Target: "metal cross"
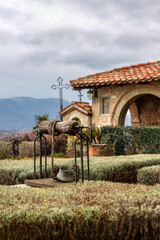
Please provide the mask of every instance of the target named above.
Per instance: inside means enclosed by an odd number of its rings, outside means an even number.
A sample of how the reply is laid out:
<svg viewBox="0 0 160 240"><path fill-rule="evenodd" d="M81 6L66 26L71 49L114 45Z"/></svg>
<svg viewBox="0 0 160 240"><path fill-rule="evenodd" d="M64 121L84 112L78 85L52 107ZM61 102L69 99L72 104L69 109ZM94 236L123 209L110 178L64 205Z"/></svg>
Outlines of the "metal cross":
<svg viewBox="0 0 160 240"><path fill-rule="evenodd" d="M58 81L58 85L53 84L51 87L53 90L59 89L59 93L60 105L60 112L63 108L63 88L69 89L68 88L71 86L68 84L64 84L63 86L63 80L60 76L57 80ZM61 119L62 121L62 116Z"/></svg>
<svg viewBox="0 0 160 240"><path fill-rule="evenodd" d="M82 101L81 97L83 96L81 92L81 90L79 90L79 95L78 95L80 103Z"/></svg>

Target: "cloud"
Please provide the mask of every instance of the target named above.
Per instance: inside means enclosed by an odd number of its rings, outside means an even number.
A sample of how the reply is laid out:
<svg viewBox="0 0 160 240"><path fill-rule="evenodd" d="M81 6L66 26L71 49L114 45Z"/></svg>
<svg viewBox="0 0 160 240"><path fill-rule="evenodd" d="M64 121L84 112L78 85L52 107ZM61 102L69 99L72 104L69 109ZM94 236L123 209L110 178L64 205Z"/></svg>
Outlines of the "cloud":
<svg viewBox="0 0 160 240"><path fill-rule="evenodd" d="M13 19L15 16L16 18L16 16L18 13L16 10L10 7L6 7L2 6L0 8L0 14L1 18L9 20L7 19Z"/></svg>
<svg viewBox="0 0 160 240"><path fill-rule="evenodd" d="M0 47L1 51L0 58L0 70L1 82L0 97L4 97L24 95L44 97L53 94L49 90L51 85L56 83L56 79L61 75L67 82L71 79L106 70L125 65L136 64L136 63L159 60L160 42L160 26L159 28L160 17L159 13L160 7L158 0L148 0L146 5L146 0L120 0L112 0L108 1L104 0L88 0L84 1L62 0L57 1L55 0L6 0L0 2ZM71 94L67 96L67 99L71 100ZM12 91L8 86L12 86Z"/></svg>

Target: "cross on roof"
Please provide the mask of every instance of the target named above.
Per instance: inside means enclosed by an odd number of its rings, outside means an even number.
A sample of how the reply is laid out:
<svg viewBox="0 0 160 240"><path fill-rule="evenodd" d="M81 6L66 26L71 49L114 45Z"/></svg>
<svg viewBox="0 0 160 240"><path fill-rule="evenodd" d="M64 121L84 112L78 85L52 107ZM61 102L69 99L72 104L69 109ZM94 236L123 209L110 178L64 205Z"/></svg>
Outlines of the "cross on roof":
<svg viewBox="0 0 160 240"><path fill-rule="evenodd" d="M60 110L64 109L63 108L63 88L67 89L71 86L68 84L64 84L63 86L63 79L60 77L57 79L58 85L53 84L51 87L53 90L59 89L59 93L60 105ZM62 121L62 118L61 119Z"/></svg>
<svg viewBox="0 0 160 240"><path fill-rule="evenodd" d="M83 96L81 92L81 89L79 92L78 98L79 96L79 101L81 102L82 101L81 97Z"/></svg>

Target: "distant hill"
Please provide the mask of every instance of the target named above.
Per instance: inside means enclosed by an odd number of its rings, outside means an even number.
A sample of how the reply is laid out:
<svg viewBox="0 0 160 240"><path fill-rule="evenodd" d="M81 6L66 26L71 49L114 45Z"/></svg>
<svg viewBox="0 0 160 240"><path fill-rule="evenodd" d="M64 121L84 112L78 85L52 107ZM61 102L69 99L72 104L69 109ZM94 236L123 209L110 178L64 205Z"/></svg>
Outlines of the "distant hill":
<svg viewBox="0 0 160 240"><path fill-rule="evenodd" d="M38 99L29 97L13 97L15 98L1 99L0 100L0 132L6 131L19 130L31 130L34 124L34 116L37 114L43 115L44 113L49 114L49 118L50 120L55 119L57 118L59 110L59 99L55 98L42 99ZM63 107L65 107L71 103L65 99L63 102Z"/></svg>

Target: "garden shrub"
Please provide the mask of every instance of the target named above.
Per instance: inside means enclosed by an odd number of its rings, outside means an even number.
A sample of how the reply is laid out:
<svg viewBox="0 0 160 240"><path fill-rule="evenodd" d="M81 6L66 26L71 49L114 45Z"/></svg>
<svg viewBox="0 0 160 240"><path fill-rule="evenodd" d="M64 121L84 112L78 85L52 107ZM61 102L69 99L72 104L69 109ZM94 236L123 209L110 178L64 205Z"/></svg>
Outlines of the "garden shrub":
<svg viewBox="0 0 160 240"><path fill-rule="evenodd" d="M137 178L138 182L138 183L147 185L151 185L160 184L160 165L155 165L157 166L145 167L144 167L138 170Z"/></svg>
<svg viewBox="0 0 160 240"><path fill-rule="evenodd" d="M12 144L9 142L4 141L0 141L0 159L5 159L13 157L12 156Z"/></svg>
<svg viewBox="0 0 160 240"><path fill-rule="evenodd" d="M68 156L63 153L59 152L60 153L56 153L55 152L54 157L61 158L62 157L66 158Z"/></svg>
<svg viewBox="0 0 160 240"><path fill-rule="evenodd" d="M66 154L67 144L67 138L65 134L61 134L57 136L54 136L54 152L57 153L61 153ZM50 135L45 135L47 142L47 146L46 150L47 150L46 154L49 155L51 154L52 148L52 136ZM45 145L43 140L42 145L42 153L44 156L45 152Z"/></svg>
<svg viewBox="0 0 160 240"><path fill-rule="evenodd" d="M16 160L10 159L12 160L1 160L0 169L0 185L9 185L20 184L24 183L25 179L34 179L34 163L33 159L28 159ZM69 166L72 165L72 161L62 158L64 159L55 159L54 169L54 173L56 176L58 172L61 165L65 165L66 163L67 162ZM40 170L39 167L39 158L37 158L36 161L36 178L37 178L41 177L39 175ZM52 159L48 158L47 171L48 175L47 175L49 178L51 171L51 160ZM43 157L42 166L42 177L45 177L45 168L44 159Z"/></svg>
<svg viewBox="0 0 160 240"><path fill-rule="evenodd" d="M37 240L51 240L49 239L60 240L72 239L79 240L99 240L103 239L116 240L129 240L133 239L138 240L159 240L160 236L160 211L159 207L160 203L160 184L153 187L148 186L125 184L106 182L91 182L86 184L70 185L47 189L24 188L0 186L0 236L0 240L9 239L24 240L28 239Z"/></svg>
<svg viewBox="0 0 160 240"><path fill-rule="evenodd" d="M90 157L90 176L91 180L98 180L118 182L131 183L137 183L137 170L145 166L150 166L160 164L160 155L132 155L130 156L121 156L115 157L117 156L107 157ZM34 179L33 168L33 159L31 160L1 160L0 169L0 184L11 184L24 183L24 179ZM62 159L55 158L54 163L54 174L57 174L61 166L66 165L70 166L74 164L74 159L68 159L60 158ZM87 180L87 162L84 157L84 169L85 177ZM50 176L51 168L51 160L52 159L48 158L48 176ZM37 159L37 173L37 177L39 177L39 159ZM81 166L80 159L77 159L78 166ZM43 159L43 171L44 169L44 157Z"/></svg>
<svg viewBox="0 0 160 240"><path fill-rule="evenodd" d="M108 127L103 127L101 128L102 138L104 142L105 143L107 144L106 149L106 151L113 153L113 155L124 155L124 142L123 137L124 139L123 133L124 129L121 127L114 127L106 126Z"/></svg>
<svg viewBox="0 0 160 240"><path fill-rule="evenodd" d="M29 158L34 156L34 142L23 141L19 146L19 158L22 158L29 157ZM36 145L36 157L39 153L39 142L37 142Z"/></svg>
<svg viewBox="0 0 160 240"><path fill-rule="evenodd" d="M125 160L119 159L119 161L117 156L117 161L113 160L114 161L110 161L106 159L106 163L104 160L103 162L99 161L95 164L90 163L90 178L93 180L110 181L114 182L133 183L137 183L137 170L145 166L150 166L160 164L160 158L147 159L147 157L145 160L141 159L135 159L137 158L131 160L126 158L123 159ZM87 170L85 167L85 174L87 177Z"/></svg>
<svg viewBox="0 0 160 240"><path fill-rule="evenodd" d="M12 166L12 168L8 169L4 169L4 167L0 168L0 185L9 185L22 184L24 183L26 179L34 179L33 165L33 161L30 162L30 165L23 165L22 161L18 160L20 164L21 162L21 166ZM36 178L40 178L39 167L37 165ZM59 167L57 166L55 166L54 169L55 174L57 174L59 169ZM48 168L47 174L48 172L48 177L50 176L51 170L50 165ZM44 178L45 176L44 163L43 166L42 177Z"/></svg>
<svg viewBox="0 0 160 240"><path fill-rule="evenodd" d="M101 130L103 142L107 144L106 149L106 151L112 152L114 156L115 155L134 154L142 154L140 153L147 154L160 153L160 127L116 127L106 126L101 128Z"/></svg>

